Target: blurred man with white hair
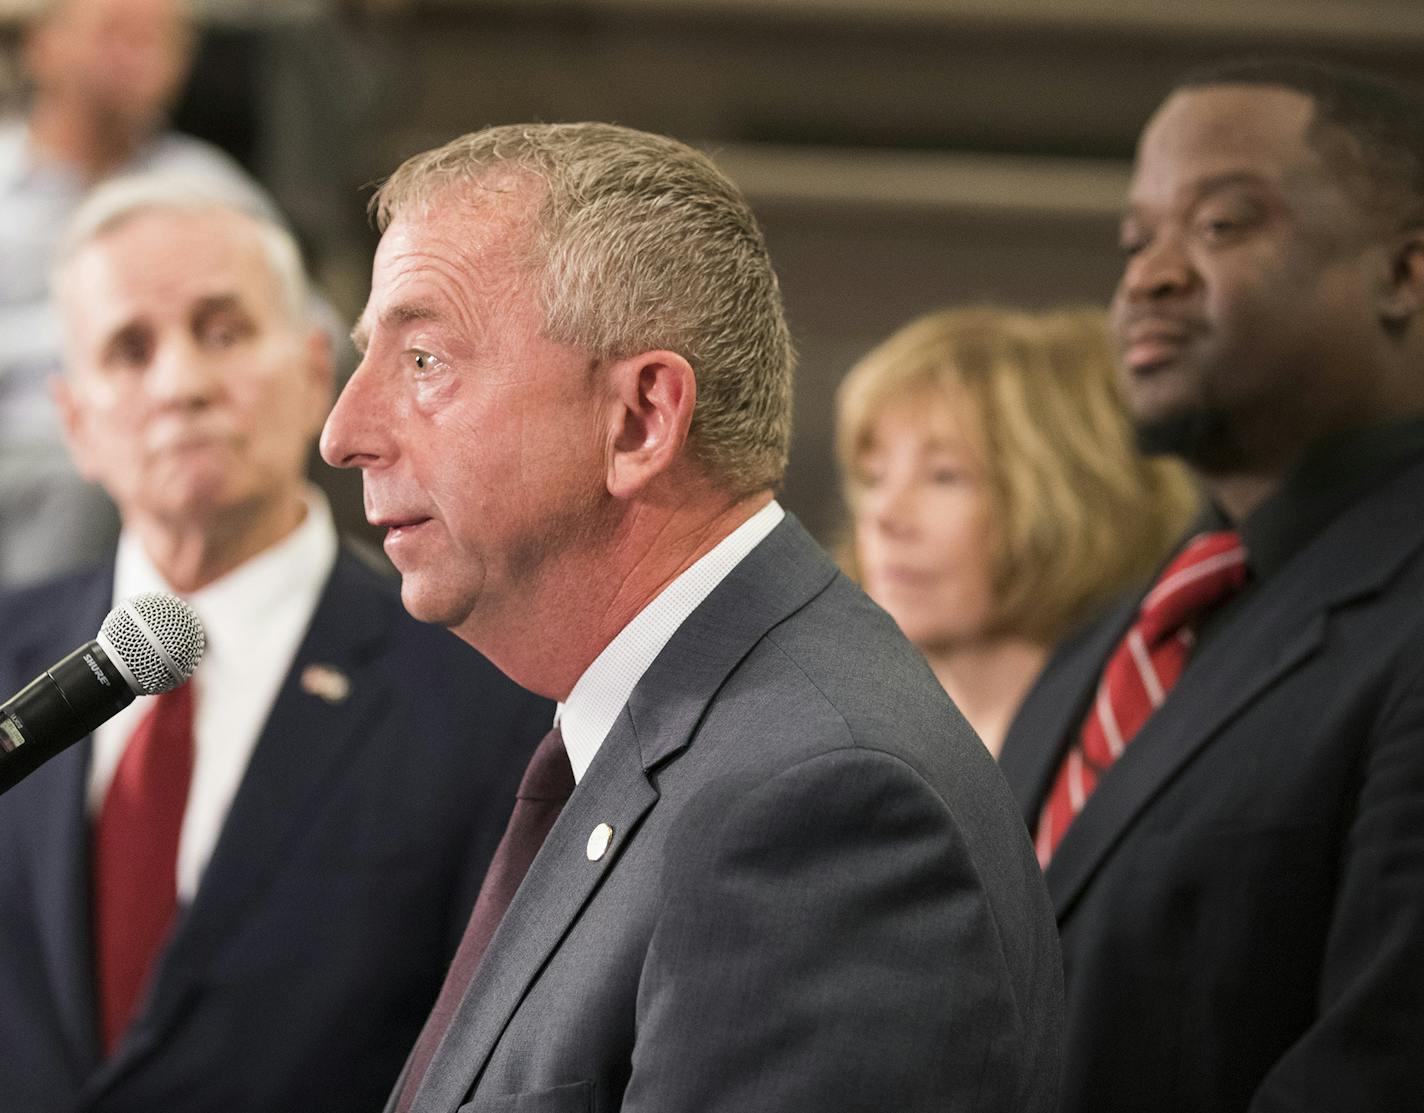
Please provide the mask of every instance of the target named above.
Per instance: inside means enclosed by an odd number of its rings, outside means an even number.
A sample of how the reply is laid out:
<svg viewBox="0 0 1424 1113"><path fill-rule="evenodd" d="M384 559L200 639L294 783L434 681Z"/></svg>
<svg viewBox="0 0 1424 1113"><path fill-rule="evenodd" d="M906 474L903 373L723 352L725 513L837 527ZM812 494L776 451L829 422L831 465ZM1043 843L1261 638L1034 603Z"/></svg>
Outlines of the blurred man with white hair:
<svg viewBox="0 0 1424 1113"><path fill-rule="evenodd" d="M199 677L180 691L138 701L0 799L0 1040L11 1066L0 1074L0 1108L12 1113L346 1110L374 1107L390 1087L435 995L508 812L521 769L553 709L507 681L474 651L404 615L393 584L339 546L326 501L304 478L312 443L331 403L329 340L309 319L301 258L282 227L178 184L140 179L101 187L78 213L56 275L70 368L55 392L79 473L105 486L124 522L116 553L100 566L0 595L0 689L10 692L89 636L115 601L149 588L183 594L205 622L210 646Z"/></svg>

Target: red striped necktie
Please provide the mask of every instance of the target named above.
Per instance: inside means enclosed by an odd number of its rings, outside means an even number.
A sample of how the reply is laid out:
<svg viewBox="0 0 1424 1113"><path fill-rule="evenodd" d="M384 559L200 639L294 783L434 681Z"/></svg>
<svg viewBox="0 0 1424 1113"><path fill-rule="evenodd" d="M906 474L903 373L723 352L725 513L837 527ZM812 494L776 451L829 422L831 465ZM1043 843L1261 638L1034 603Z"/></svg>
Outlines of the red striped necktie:
<svg viewBox="0 0 1424 1113"><path fill-rule="evenodd" d="M1068 828L1100 780L1175 685L1186 664L1201 619L1242 587L1247 575L1246 554L1238 534L1229 530L1198 534L1174 558L1144 598L1133 623L1108 660L1078 739L1064 757L1040 815L1035 842L1039 863L1045 868Z"/></svg>
<svg viewBox="0 0 1424 1113"><path fill-rule="evenodd" d="M189 683L154 697L154 706L130 736L93 828L94 935L101 1043L105 1055L111 1054L130 1022L170 930L177 910L176 872L179 843L193 766L193 684Z"/></svg>

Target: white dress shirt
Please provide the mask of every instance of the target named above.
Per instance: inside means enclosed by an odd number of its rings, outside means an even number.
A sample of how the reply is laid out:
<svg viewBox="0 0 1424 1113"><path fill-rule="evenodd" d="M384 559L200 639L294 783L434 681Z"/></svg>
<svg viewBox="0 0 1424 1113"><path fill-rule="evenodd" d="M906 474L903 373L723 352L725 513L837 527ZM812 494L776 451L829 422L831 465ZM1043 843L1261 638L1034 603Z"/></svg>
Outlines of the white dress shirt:
<svg viewBox="0 0 1424 1113"><path fill-rule="evenodd" d="M195 675L194 767L180 839L177 866L178 900L185 904L193 898L265 722L305 634L336 557L337 536L326 498L313 488L306 492L307 513L299 526L284 539L197 592L184 596L203 622L208 647ZM153 704L142 696L95 731L88 797L91 814L97 812L129 737ZM145 590L173 591L148 558L136 536L126 531L120 537L115 569L115 602Z"/></svg>
<svg viewBox="0 0 1424 1113"><path fill-rule="evenodd" d="M675 579L621 630L578 679L567 699L557 709L555 722L560 728L576 782L581 779L626 704L635 686L679 627L726 576L779 524L786 514L775 499L753 515Z"/></svg>

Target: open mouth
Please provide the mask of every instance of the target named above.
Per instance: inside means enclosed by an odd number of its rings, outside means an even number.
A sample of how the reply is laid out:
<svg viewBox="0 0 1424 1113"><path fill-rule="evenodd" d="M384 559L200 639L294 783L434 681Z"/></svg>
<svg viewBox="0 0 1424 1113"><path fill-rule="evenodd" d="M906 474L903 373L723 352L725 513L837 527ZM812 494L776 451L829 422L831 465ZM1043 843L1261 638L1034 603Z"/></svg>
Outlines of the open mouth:
<svg viewBox="0 0 1424 1113"><path fill-rule="evenodd" d="M386 544L397 542L418 532L422 526L431 521L429 517L424 517L398 518L383 518L371 520L371 524L378 528L386 528Z"/></svg>

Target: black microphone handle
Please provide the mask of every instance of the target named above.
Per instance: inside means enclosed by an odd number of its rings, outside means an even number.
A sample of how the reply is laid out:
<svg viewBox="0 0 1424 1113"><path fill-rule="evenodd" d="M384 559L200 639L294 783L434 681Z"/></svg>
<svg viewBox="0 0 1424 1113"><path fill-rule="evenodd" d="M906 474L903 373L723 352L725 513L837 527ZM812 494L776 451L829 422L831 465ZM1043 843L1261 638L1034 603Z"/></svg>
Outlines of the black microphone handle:
<svg viewBox="0 0 1424 1113"><path fill-rule="evenodd" d="M47 670L0 707L0 794L6 791L54 755L81 739L133 701L135 693L96 640L90 641Z"/></svg>

